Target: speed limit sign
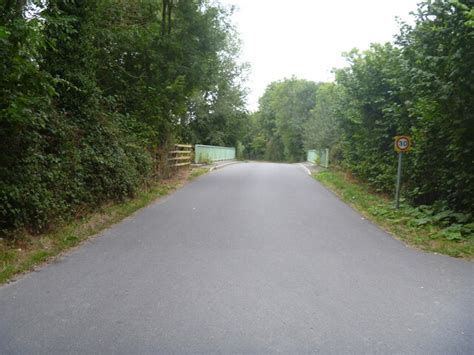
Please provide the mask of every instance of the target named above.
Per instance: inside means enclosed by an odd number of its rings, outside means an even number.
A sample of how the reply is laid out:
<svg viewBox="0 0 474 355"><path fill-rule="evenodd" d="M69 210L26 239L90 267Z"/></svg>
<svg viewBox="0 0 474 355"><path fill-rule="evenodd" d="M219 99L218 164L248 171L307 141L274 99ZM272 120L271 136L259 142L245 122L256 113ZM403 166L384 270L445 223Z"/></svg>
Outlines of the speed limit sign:
<svg viewBox="0 0 474 355"><path fill-rule="evenodd" d="M409 151L411 147L411 136L395 136L395 143L394 147L396 152L398 152L398 161L397 178L396 182L395 201L395 206L398 210L400 204L399 199L400 201L400 189L402 170L402 158L403 154Z"/></svg>
<svg viewBox="0 0 474 355"><path fill-rule="evenodd" d="M407 136L396 136L395 139L395 145L394 147L396 152L401 153L408 152L411 148L411 137Z"/></svg>

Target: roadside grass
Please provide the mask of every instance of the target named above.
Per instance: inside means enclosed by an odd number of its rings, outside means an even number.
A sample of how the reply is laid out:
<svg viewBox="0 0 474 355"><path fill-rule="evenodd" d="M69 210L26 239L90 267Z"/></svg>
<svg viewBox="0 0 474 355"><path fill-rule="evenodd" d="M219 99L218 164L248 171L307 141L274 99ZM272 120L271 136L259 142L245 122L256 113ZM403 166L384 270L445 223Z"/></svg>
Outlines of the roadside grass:
<svg viewBox="0 0 474 355"><path fill-rule="evenodd" d="M209 172L209 168L198 167L193 169L192 170L190 173L189 178L191 180L196 178Z"/></svg>
<svg viewBox="0 0 474 355"><path fill-rule="evenodd" d="M107 205L74 221L68 221L56 226L52 231L39 235L32 235L25 232L18 232L13 240L0 239L0 285L10 280L17 275L32 270L37 266L49 261L66 251L77 246L84 241L125 218L159 198L167 195L183 185L184 183L208 172L208 169L196 168L189 171L184 170L174 178L158 182L141 191L133 198L125 201Z"/></svg>
<svg viewBox="0 0 474 355"><path fill-rule="evenodd" d="M402 201L400 208L395 210L393 200L388 197L373 191L367 185L356 180L345 172L337 170L325 170L313 174L314 178L336 193L339 197L367 218L377 224L396 238L411 246L424 250L470 260L474 260L474 223L453 223L453 216L461 219L463 215L448 211L437 213L431 210L428 206L412 207Z"/></svg>

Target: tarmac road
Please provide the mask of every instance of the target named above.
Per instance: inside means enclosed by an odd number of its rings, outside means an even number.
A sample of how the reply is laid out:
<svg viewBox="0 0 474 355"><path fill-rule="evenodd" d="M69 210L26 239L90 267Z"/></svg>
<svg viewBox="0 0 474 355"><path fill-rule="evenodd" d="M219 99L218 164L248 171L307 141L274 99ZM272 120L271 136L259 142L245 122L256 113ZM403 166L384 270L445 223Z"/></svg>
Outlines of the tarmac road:
<svg viewBox="0 0 474 355"><path fill-rule="evenodd" d="M445 256L424 253L407 247L366 220L314 180L298 165L262 163L243 163L228 166L201 177L168 197L144 209L52 264L0 288L0 354L31 353L57 354L76 353L339 353L379 353L474 354L474 264Z"/></svg>

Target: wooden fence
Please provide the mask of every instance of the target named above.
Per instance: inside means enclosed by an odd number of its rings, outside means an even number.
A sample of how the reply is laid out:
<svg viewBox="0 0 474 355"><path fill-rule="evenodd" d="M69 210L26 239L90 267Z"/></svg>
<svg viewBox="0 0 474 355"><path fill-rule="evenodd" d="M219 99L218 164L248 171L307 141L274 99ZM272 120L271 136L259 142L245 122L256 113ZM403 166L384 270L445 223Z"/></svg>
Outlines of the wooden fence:
<svg viewBox="0 0 474 355"><path fill-rule="evenodd" d="M179 167L189 165L191 164L192 154L192 145L182 144L174 144L174 150L169 152L168 162L170 167Z"/></svg>

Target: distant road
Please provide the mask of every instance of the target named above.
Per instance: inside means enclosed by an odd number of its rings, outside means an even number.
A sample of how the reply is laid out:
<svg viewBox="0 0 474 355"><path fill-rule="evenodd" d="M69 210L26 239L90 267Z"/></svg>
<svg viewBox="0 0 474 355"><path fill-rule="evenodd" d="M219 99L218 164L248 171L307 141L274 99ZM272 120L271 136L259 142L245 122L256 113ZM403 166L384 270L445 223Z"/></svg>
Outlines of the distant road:
<svg viewBox="0 0 474 355"><path fill-rule="evenodd" d="M0 353L34 353L55 354L78 353L304 353L377 353L474 354L474 264L445 256L429 254L408 248L367 221L314 180L299 165L260 163L243 163L229 166L197 179L169 197L147 208L112 228L62 259L9 285L0 288Z"/></svg>

